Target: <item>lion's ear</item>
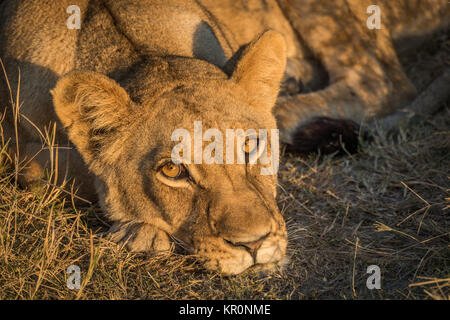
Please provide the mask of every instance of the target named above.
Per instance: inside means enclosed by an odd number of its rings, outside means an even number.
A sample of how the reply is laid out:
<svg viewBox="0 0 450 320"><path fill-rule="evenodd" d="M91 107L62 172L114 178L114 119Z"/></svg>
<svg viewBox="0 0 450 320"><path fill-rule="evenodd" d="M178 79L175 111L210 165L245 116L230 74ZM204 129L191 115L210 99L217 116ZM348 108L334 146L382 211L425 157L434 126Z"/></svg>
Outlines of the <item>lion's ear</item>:
<svg viewBox="0 0 450 320"><path fill-rule="evenodd" d="M57 115L68 133L70 139L75 145L87 163L90 164L100 155L107 155L108 148L117 138L119 131L130 122L129 118L132 110L132 102L124 89L113 80L103 75L93 72L82 72L74 71L62 77L52 91L54 107Z"/></svg>
<svg viewBox="0 0 450 320"><path fill-rule="evenodd" d="M279 32L269 30L263 33L259 36L247 46L236 63L231 79L237 83L247 91L252 105L270 110L275 104L278 94L281 80L285 71L286 63L286 46L284 38Z"/></svg>

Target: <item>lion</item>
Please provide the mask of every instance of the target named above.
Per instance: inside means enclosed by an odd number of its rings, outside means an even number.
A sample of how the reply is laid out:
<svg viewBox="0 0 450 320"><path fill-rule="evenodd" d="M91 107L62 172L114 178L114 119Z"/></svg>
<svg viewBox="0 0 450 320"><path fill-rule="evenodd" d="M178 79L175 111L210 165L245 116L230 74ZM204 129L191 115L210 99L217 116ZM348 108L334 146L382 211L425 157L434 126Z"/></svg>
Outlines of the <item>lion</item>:
<svg viewBox="0 0 450 320"><path fill-rule="evenodd" d="M264 129L271 134L279 131L282 142L301 152L328 146L334 136L351 144L360 123L388 115L413 99L417 93L401 67L396 52L444 26L448 15L447 2L443 0L397 1L378 1L382 24L380 29L369 29L366 23L369 0L341 0L330 2L315 0L145 0L3 0L0 5L0 56L5 73L0 90L0 106L6 106L3 127L11 152L15 152L24 166L19 176L20 184L32 185L44 178L51 167L56 171L59 185L73 180L80 198L98 200L103 210L112 222L111 233L116 241L125 243L131 251L157 252L171 250L174 242L198 257L207 269L230 275L259 267L272 268L286 261L287 236L286 225L277 205L277 176L260 174L265 163L190 163L173 161L173 131L182 128L192 133L196 122L201 121L203 130ZM261 145L261 137L257 135L251 148L248 137L236 145L248 156ZM44 132L51 134L53 147L42 148ZM268 154L277 154L277 145L265 144Z"/></svg>

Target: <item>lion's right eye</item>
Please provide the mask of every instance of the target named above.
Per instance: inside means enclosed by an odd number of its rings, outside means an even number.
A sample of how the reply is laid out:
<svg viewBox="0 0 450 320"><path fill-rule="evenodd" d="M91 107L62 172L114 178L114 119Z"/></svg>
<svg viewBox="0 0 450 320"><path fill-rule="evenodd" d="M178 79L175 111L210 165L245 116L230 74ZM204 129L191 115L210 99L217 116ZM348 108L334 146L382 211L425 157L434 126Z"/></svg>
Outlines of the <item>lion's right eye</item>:
<svg viewBox="0 0 450 320"><path fill-rule="evenodd" d="M168 162L160 168L160 172L167 178L173 180L178 180L186 177L187 176L187 172L186 168L182 165L180 164L176 164L172 162Z"/></svg>

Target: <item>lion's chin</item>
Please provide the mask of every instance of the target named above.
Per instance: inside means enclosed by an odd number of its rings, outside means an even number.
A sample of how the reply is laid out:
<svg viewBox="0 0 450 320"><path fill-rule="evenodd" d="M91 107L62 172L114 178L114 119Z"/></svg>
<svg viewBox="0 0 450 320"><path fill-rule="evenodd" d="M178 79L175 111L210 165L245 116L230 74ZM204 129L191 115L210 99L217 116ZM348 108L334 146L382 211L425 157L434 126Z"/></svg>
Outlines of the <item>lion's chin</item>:
<svg viewBox="0 0 450 320"><path fill-rule="evenodd" d="M288 257L284 256L281 260L275 262L271 262L262 264L255 264L247 269L246 271L250 272L263 273L263 274L283 270L285 266L289 263L290 259Z"/></svg>
<svg viewBox="0 0 450 320"><path fill-rule="evenodd" d="M246 264L239 264L234 262L226 264L222 263L218 269L216 262L207 262L204 264L205 268L211 271L219 271L222 275L229 276L246 273L267 273L274 272L278 270L282 270L289 262L289 258L283 257L281 260L273 262L263 263L258 263L254 264L253 262L246 261Z"/></svg>
<svg viewBox="0 0 450 320"><path fill-rule="evenodd" d="M285 255L285 244L273 246L264 245L258 250L255 259L251 256L249 252L244 249L238 249L233 250L232 254L227 253L226 257L217 257L213 259L206 260L204 264L205 268L212 271L217 271L225 275L236 275L247 271L252 272L268 272L278 270L287 264L289 260Z"/></svg>
<svg viewBox="0 0 450 320"><path fill-rule="evenodd" d="M213 271L217 271L225 275L234 275L239 274L243 272L249 268L254 265L253 259L250 254L243 250L239 251L241 252L237 252L232 256L228 258L219 258L207 260L204 264L204 267L208 270Z"/></svg>

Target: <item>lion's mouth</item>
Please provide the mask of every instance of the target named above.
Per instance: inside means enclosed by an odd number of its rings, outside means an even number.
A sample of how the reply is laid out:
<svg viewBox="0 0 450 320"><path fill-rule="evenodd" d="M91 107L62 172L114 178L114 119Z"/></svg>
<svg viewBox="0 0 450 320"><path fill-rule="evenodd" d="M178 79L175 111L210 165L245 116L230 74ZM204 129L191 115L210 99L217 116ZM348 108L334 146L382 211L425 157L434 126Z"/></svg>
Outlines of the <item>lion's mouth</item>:
<svg viewBox="0 0 450 320"><path fill-rule="evenodd" d="M238 274L248 270L256 271L271 270L286 263L285 255L287 242L283 239L275 239L269 235L259 243L255 244L256 248L253 250L246 245L229 241L222 240L222 248L217 248L217 250L210 250L202 254L205 260L205 267L210 270L218 271L224 274L229 275Z"/></svg>
<svg viewBox="0 0 450 320"><path fill-rule="evenodd" d="M233 247L244 248L251 255L253 259L255 264L257 264L257 258L259 249L261 248L263 244L269 236L270 232L255 241L247 242L235 242L225 239L224 240L229 246Z"/></svg>

